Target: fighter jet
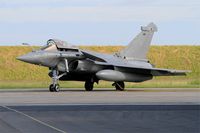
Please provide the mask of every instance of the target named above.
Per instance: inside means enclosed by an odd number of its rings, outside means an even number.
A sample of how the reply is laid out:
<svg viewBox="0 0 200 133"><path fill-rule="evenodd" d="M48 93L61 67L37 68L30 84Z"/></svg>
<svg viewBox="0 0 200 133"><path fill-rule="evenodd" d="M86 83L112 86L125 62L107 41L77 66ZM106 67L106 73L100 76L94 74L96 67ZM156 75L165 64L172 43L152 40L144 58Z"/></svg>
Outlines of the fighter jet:
<svg viewBox="0 0 200 133"><path fill-rule="evenodd" d="M35 50L27 54L17 57L17 59L25 62L37 65L48 67L50 71L48 75L52 78L52 84L50 84L49 89L52 92L58 92L60 89L58 81L85 81L85 91L92 91L94 83L98 84L100 80L111 81L117 90L123 91L125 87L124 82L141 82L145 81L150 80L155 76L166 76L185 75L190 71L181 70L177 70L156 68L147 58L147 53L153 36L157 29L156 25L153 23L151 23L147 26L141 27L141 32L129 43L127 47L116 53L112 54L107 54L99 53L78 48L71 45L65 42L60 40L52 39L48 40L46 46L45 46L38 50Z"/></svg>

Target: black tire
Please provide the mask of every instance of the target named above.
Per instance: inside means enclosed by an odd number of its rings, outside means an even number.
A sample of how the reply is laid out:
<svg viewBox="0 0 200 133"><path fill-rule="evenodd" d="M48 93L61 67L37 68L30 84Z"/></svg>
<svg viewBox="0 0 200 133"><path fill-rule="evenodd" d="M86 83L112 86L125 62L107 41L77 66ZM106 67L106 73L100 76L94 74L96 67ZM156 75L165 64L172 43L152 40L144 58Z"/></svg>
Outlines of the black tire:
<svg viewBox="0 0 200 133"><path fill-rule="evenodd" d="M94 83L92 82L86 81L85 84L85 90L88 91L92 91L93 89L93 87Z"/></svg>
<svg viewBox="0 0 200 133"><path fill-rule="evenodd" d="M53 84L52 83L49 87L49 91L52 92L54 92Z"/></svg>
<svg viewBox="0 0 200 133"><path fill-rule="evenodd" d="M121 82L115 82L115 86L116 90L120 91L124 91L125 87L125 86L124 82L120 81Z"/></svg>
<svg viewBox="0 0 200 133"><path fill-rule="evenodd" d="M56 84L54 88L54 92L59 92L60 90L59 84Z"/></svg>
<svg viewBox="0 0 200 133"><path fill-rule="evenodd" d="M52 92L59 92L60 90L59 84L56 84L55 87L52 83L49 87L49 91Z"/></svg>

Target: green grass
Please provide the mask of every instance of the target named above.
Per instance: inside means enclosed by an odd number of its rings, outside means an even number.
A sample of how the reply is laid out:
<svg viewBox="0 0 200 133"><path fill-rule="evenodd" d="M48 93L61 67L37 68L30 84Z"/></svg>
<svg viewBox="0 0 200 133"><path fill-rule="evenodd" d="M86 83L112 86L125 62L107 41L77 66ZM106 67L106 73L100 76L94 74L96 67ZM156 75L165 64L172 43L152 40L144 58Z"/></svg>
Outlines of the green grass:
<svg viewBox="0 0 200 133"><path fill-rule="evenodd" d="M186 76L180 77L156 77L152 80L141 83L126 83L126 87L135 88L137 87L142 88L148 87L153 88L166 87L171 88L175 87L176 88L200 88L200 46L152 46L148 55L148 57L150 60L156 67L173 69L190 70L193 71ZM48 76L48 68L43 67L29 64L21 62L15 59L18 56L24 54L32 50L28 47L18 46L1 46L0 49L0 88L47 88L51 81L51 80ZM105 53L113 53L118 51L124 47L120 46L81 46L81 48L92 50ZM79 87L83 87L83 82L60 82L61 86L64 87L74 88ZM108 82L99 82L101 83L97 86L94 87L103 87L110 88L112 83Z"/></svg>

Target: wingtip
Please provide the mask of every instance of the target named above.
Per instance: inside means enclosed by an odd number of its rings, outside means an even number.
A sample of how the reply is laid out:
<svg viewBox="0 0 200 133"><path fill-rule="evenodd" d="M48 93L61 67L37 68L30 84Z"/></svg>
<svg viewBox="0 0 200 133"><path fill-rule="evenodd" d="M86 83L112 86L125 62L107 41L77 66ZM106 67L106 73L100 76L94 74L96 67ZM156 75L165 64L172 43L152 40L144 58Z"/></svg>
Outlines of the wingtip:
<svg viewBox="0 0 200 133"><path fill-rule="evenodd" d="M175 70L174 73L175 75L179 75L182 76L180 75L185 76L188 74L186 73L191 73L193 71L189 70Z"/></svg>

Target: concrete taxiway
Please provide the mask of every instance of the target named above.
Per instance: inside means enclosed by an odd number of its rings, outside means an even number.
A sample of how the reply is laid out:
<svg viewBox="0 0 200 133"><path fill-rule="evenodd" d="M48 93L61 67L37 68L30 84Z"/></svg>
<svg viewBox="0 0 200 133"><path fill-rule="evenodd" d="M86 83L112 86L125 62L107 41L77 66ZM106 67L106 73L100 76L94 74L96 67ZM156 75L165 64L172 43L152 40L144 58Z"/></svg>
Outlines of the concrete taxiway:
<svg viewBox="0 0 200 133"><path fill-rule="evenodd" d="M200 93L199 89L193 89L185 91L181 91L180 89L158 89L149 91L144 89L140 90L133 89L123 92L115 91L108 89L103 90L98 90L91 92L86 92L80 89L75 89L63 90L58 93L54 93L50 92L46 89L34 89L28 90L19 89L15 90L0 90L0 132L5 133L28 133L42 133L46 132L51 133L57 132L68 133L119 133L130 133L134 132L143 133L153 133L157 132L174 133L200 133Z"/></svg>

